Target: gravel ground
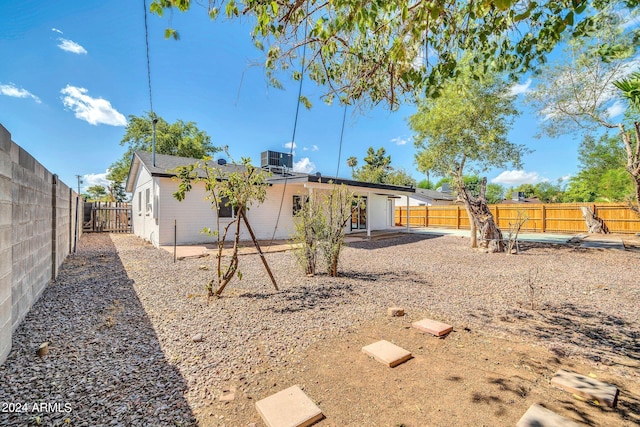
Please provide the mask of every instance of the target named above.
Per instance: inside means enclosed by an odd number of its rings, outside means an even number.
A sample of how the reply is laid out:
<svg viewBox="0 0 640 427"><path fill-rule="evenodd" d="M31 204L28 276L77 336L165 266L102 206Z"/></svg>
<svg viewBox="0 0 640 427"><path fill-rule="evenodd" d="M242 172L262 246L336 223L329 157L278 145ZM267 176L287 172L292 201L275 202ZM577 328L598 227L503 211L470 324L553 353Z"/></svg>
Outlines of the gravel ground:
<svg viewBox="0 0 640 427"><path fill-rule="evenodd" d="M581 357L595 364L614 364L618 374L638 379L640 283L637 278L640 256L637 252L584 249L567 246L524 244L520 255L485 254L469 249L465 238L406 235L398 238L349 244L341 260L341 278L302 276L291 252L266 255L282 291L275 292L257 255L241 257L242 280L230 283L221 299L208 301L203 288L213 275L213 258L187 259L173 264L171 254L154 248L131 235L86 234L82 237L78 254L67 259L56 282L49 286L14 336L12 353L0 370L0 402L69 402L71 412L36 411L25 414L0 414L0 425L28 425L39 416L44 425L63 424L66 419L73 425L192 425L203 409L233 384L249 398L260 399L273 384L261 384L261 375L275 368L291 367L309 346L326 337L343 334L385 314L388 306L402 306L417 317L427 316L453 324L457 328L478 327L490 334L515 336L550 347L560 357ZM51 343L50 354L40 359L34 352L43 340ZM202 333L202 341L194 342L193 337Z"/></svg>

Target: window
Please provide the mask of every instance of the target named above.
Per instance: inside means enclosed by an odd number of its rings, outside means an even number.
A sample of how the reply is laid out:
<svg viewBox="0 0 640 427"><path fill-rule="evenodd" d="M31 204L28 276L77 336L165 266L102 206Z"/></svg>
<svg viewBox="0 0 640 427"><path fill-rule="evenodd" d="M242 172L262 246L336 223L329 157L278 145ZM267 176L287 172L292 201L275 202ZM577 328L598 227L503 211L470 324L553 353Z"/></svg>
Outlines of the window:
<svg viewBox="0 0 640 427"><path fill-rule="evenodd" d="M310 197L306 196L294 195L293 198L293 213L294 217L303 207L303 204L308 203Z"/></svg>
<svg viewBox="0 0 640 427"><path fill-rule="evenodd" d="M223 197L220 202L219 206L218 213L219 218L235 218L236 214L236 210L229 204L229 200L227 197Z"/></svg>
<svg viewBox="0 0 640 427"><path fill-rule="evenodd" d="M138 193L138 214L141 215L142 211L142 194L140 190Z"/></svg>
<svg viewBox="0 0 640 427"><path fill-rule="evenodd" d="M145 198L146 214L149 215L152 209L150 197L150 190L148 187L145 191Z"/></svg>

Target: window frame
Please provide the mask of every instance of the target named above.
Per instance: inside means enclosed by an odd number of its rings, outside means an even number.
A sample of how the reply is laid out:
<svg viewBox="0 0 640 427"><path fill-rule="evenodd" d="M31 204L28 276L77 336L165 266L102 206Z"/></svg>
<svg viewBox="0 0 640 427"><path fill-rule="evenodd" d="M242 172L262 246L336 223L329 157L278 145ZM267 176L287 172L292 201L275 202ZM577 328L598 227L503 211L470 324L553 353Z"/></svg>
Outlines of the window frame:
<svg viewBox="0 0 640 427"><path fill-rule="evenodd" d="M223 219L235 219L237 216L237 209L230 205L226 205L229 201L229 197L222 197L218 205L218 218Z"/></svg>
<svg viewBox="0 0 640 427"><path fill-rule="evenodd" d="M292 215L295 216L302 210L305 204L309 203L309 196L307 195L303 195L297 194L292 196Z"/></svg>

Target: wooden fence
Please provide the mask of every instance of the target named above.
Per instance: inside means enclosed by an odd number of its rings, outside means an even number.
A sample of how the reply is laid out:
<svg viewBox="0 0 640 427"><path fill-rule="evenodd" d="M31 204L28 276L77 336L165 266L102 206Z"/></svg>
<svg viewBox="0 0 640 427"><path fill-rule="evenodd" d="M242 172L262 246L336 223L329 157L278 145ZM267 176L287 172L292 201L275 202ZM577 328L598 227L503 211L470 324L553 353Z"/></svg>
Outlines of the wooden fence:
<svg viewBox="0 0 640 427"><path fill-rule="evenodd" d="M131 204L122 202L85 202L84 207L84 212L83 231L88 232L102 232L127 233L131 233Z"/></svg>
<svg viewBox="0 0 640 427"><path fill-rule="evenodd" d="M631 234L640 232L640 219L626 204L586 203L575 204L508 204L490 205L490 209L499 228L506 230L517 221L519 213L527 218L521 230L527 232L581 233L589 232L579 207L589 206L595 214L604 221L611 233ZM436 205L432 206L410 206L408 212L406 207L395 207L395 225L400 226L406 226L408 217L409 227L431 227L469 229L469 222L466 210L463 205Z"/></svg>

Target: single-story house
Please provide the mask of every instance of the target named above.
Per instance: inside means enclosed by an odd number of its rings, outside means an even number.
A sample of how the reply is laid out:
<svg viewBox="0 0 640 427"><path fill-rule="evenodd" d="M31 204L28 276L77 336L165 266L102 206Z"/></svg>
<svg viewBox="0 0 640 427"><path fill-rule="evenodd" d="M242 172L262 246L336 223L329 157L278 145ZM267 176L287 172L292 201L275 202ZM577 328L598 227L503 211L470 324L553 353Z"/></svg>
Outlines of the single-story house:
<svg viewBox="0 0 640 427"><path fill-rule="evenodd" d="M201 233L205 227L214 228L217 214L224 226L224 217L231 218L234 214L231 209L221 209L219 213L213 211L211 201L205 200L206 194L204 183L195 184L182 202L175 199L172 194L177 191L179 182L174 178L178 167L193 164L197 159L155 154L155 164L151 153L140 151L134 153L126 185L126 191L132 193L132 223L133 233L157 246L175 244L179 245L210 242L216 239ZM294 230L294 212L304 197L330 190L333 183L344 184L365 202L356 205L351 223L347 225L347 233L390 229L394 228L395 202L414 193L414 189L409 187L362 182L346 179L292 172L283 170L267 178L268 188L265 202L249 208L247 218L257 238L262 240L290 238ZM242 166L211 161L211 165L231 171ZM250 240L249 234L242 224L241 240ZM279 210L280 218L274 235Z"/></svg>

